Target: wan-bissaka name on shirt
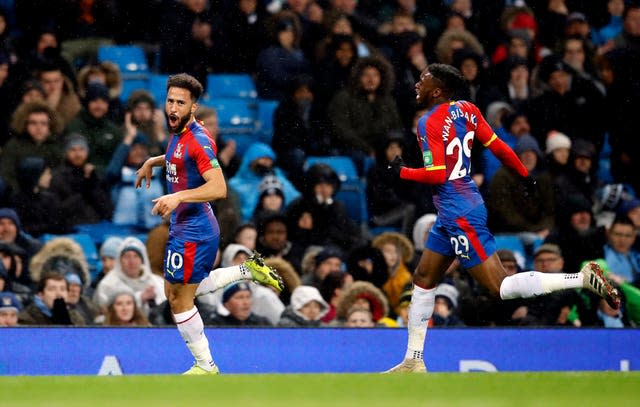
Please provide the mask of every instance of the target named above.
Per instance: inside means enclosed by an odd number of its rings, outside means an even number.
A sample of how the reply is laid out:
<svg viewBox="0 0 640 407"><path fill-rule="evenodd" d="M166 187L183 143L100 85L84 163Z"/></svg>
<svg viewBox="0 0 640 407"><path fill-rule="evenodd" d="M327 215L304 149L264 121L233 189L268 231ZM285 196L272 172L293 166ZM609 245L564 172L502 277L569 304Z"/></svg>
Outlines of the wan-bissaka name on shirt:
<svg viewBox="0 0 640 407"><path fill-rule="evenodd" d="M450 129L453 124L453 121L457 119L463 118L470 122L475 126L477 125L477 118L475 114L471 114L468 112L464 112L459 109L455 109L450 112L449 116L445 117L442 136L444 141L448 141L449 137Z"/></svg>

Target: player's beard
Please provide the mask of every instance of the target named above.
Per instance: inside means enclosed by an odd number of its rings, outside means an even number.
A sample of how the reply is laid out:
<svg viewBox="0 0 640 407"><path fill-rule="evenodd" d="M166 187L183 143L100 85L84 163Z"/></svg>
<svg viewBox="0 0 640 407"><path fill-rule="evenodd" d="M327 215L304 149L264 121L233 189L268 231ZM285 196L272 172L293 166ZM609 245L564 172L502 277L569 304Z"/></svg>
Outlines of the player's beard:
<svg viewBox="0 0 640 407"><path fill-rule="evenodd" d="M182 117L181 117L177 115L169 115L167 118L167 122L169 129L172 133L176 133L182 130L186 125L189 121L191 117L191 114L188 114ZM174 116L178 119L177 120L173 120ZM174 126L173 127L172 123L178 123Z"/></svg>

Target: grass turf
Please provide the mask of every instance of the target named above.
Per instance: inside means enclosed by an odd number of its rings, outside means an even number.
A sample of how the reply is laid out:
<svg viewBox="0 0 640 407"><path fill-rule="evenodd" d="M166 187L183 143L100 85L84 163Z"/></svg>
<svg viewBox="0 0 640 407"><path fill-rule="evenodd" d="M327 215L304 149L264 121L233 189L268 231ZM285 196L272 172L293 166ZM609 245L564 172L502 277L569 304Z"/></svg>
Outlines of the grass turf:
<svg viewBox="0 0 640 407"><path fill-rule="evenodd" d="M214 406L233 405L237 407L268 406L349 406L384 407L407 406L564 406L617 406L636 405L640 399L640 372L604 372L544 373L447 373L387 375L373 374L314 374L228 375L199 377L173 376L114 376L0 377L0 407L41 406L56 407L147 406Z"/></svg>

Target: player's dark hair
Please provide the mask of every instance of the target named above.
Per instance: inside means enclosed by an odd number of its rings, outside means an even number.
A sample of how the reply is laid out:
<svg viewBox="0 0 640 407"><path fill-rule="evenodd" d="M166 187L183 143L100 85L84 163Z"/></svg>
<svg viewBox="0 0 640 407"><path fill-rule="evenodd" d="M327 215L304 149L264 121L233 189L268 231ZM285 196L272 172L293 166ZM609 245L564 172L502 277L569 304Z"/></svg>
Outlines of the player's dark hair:
<svg viewBox="0 0 640 407"><path fill-rule="evenodd" d="M442 83L442 92L448 97L459 94L467 87L467 81L458 69L450 65L437 63L428 65L428 69L432 76Z"/></svg>
<svg viewBox="0 0 640 407"><path fill-rule="evenodd" d="M182 73L170 76L167 82L167 92L170 87L175 87L179 88L186 89L190 92L191 98L193 102L197 101L203 93L203 86L197 79L190 75L185 73Z"/></svg>

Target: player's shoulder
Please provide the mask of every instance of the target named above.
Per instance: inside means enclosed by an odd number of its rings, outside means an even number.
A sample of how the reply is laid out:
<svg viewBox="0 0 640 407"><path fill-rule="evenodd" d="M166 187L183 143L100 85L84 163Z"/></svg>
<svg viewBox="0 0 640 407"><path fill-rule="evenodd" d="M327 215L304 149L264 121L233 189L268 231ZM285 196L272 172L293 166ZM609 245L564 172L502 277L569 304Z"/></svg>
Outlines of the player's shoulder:
<svg viewBox="0 0 640 407"><path fill-rule="evenodd" d="M479 110L477 106L473 103L469 101L465 100L457 100L459 101L455 101L455 104L463 110L475 113L479 112Z"/></svg>

